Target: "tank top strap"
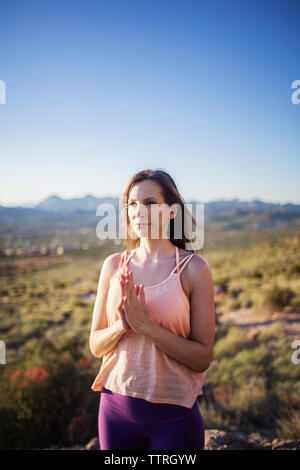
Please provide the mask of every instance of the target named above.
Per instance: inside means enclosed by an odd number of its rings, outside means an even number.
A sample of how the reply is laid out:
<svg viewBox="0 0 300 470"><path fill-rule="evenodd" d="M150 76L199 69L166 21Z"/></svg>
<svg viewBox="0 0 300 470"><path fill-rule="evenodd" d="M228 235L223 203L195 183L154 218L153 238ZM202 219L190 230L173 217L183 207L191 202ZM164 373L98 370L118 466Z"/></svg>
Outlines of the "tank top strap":
<svg viewBox="0 0 300 470"><path fill-rule="evenodd" d="M125 257L125 252L122 252L121 258L119 264L119 271L121 271L124 263Z"/></svg>
<svg viewBox="0 0 300 470"><path fill-rule="evenodd" d="M176 248L176 268L179 263L179 253L178 246L174 247Z"/></svg>
<svg viewBox="0 0 300 470"><path fill-rule="evenodd" d="M171 274L172 274L176 271L177 273L181 273L184 268L189 261L194 255L194 253L193 253L190 255L185 257L180 261L179 262L176 266L172 271ZM181 264L181 268L180 266ZM178 248L177 249L178 251Z"/></svg>

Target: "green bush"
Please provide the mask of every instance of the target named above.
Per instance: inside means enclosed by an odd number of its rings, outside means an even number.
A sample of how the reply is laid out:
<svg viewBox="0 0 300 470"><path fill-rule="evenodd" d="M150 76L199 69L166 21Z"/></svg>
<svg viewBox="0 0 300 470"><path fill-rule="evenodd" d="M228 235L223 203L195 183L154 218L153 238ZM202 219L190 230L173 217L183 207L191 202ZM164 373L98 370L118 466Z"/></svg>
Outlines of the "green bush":
<svg viewBox="0 0 300 470"><path fill-rule="evenodd" d="M264 377L270 369L273 358L272 354L264 345L260 345L254 349L244 349L238 352L235 356L230 358L224 357L220 360L210 376L211 383L214 385L224 387L224 385L239 388L244 383L248 382L252 376Z"/></svg>
<svg viewBox="0 0 300 470"><path fill-rule="evenodd" d="M287 397L291 397L295 398L300 397L299 364L294 364L292 360L292 356L295 351L296 350L291 347L291 343L287 342L285 338L282 338L279 343L279 348L280 354L276 354L274 358L272 366L273 366L272 381L270 385L273 391L277 393L279 396L287 398Z"/></svg>
<svg viewBox="0 0 300 470"><path fill-rule="evenodd" d="M71 308L81 307L85 307L89 304L79 299L73 299L71 303Z"/></svg>
<svg viewBox="0 0 300 470"><path fill-rule="evenodd" d="M237 419L237 424L243 424L246 426L251 425L254 421L259 419L259 415L265 416L263 415L268 405L268 396L266 386L266 380L264 377L252 376L240 387L234 391L230 404L230 408L234 413Z"/></svg>
<svg viewBox="0 0 300 470"><path fill-rule="evenodd" d="M215 331L215 346L219 339L224 338L228 333L231 327L231 322L227 320L227 321L222 322L220 325L219 324Z"/></svg>
<svg viewBox="0 0 300 470"><path fill-rule="evenodd" d="M228 334L224 337L216 341L214 348L214 356L219 359L226 357L232 357L236 355L240 351L244 349L249 347L251 343L247 338L247 332L241 328L233 326L229 329Z"/></svg>
<svg viewBox="0 0 300 470"><path fill-rule="evenodd" d="M265 294L263 305L267 308L273 309L282 308L288 305L293 297L295 296L295 293L288 287L281 287L277 285L274 285L267 290Z"/></svg>
<svg viewBox="0 0 300 470"><path fill-rule="evenodd" d="M226 313L236 310L240 309L241 307L241 303L239 300L239 299L232 298L228 295L222 302L222 310Z"/></svg>
<svg viewBox="0 0 300 470"><path fill-rule="evenodd" d="M254 270L248 273L247 272L247 277L255 279L261 279L263 278L263 274L259 269L255 268Z"/></svg>
<svg viewBox="0 0 300 470"><path fill-rule="evenodd" d="M58 279L54 279L53 283L53 287L56 289L63 289L67 286L66 282L62 281Z"/></svg>
<svg viewBox="0 0 300 470"><path fill-rule="evenodd" d="M290 400L277 412L276 427L276 432L279 438L295 440L299 439L300 433L300 400L299 399L295 400Z"/></svg>
<svg viewBox="0 0 300 470"><path fill-rule="evenodd" d="M271 340L277 340L277 339L285 337L284 327L282 322L278 321L275 322L269 326L265 327L261 330L259 331L258 336L258 340L265 343Z"/></svg>
<svg viewBox="0 0 300 470"><path fill-rule="evenodd" d="M289 278L300 275L300 263L295 263L290 265L289 265L286 270L286 277Z"/></svg>
<svg viewBox="0 0 300 470"><path fill-rule="evenodd" d="M238 302L240 303L240 307L243 308L249 308L253 306L253 301L250 289L246 289L248 290L243 290L238 297Z"/></svg>
<svg viewBox="0 0 300 470"><path fill-rule="evenodd" d="M291 306L297 308L295 309L299 309L300 307L300 294L296 294L290 301L289 303Z"/></svg>
<svg viewBox="0 0 300 470"><path fill-rule="evenodd" d="M230 278L229 276L225 276L221 275L219 276L214 276L214 284L217 286L221 287L224 292L227 292L230 280Z"/></svg>
<svg viewBox="0 0 300 470"><path fill-rule="evenodd" d="M98 394L91 390L90 387L95 376L95 372L91 366L91 358L74 358L69 351L58 351L51 342L45 340L38 343L33 341L25 350L22 360L6 366L0 378L0 449L19 449L48 448L52 445L61 446L69 446L85 443L97 434L97 424Z"/></svg>

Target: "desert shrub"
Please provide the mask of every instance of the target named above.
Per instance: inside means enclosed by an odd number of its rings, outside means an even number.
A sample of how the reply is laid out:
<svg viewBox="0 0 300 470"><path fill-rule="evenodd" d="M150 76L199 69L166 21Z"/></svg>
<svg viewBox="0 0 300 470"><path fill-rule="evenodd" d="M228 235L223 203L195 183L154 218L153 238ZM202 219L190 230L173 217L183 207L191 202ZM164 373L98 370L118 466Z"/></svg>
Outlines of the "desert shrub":
<svg viewBox="0 0 300 470"><path fill-rule="evenodd" d="M53 285L54 289L64 289L66 286L67 285L66 282L59 279L54 279L53 281Z"/></svg>
<svg viewBox="0 0 300 470"><path fill-rule="evenodd" d="M248 291L244 291L239 295L238 300L241 308L248 308L252 307L253 303L253 301L249 292Z"/></svg>
<svg viewBox="0 0 300 470"><path fill-rule="evenodd" d="M273 362L272 382L270 383L270 387L274 393L276 393L279 397L290 398L295 398L300 397L299 364L294 364L292 360L292 355L295 351L295 349L291 348L291 344L284 339L279 341L279 349L280 353L275 355Z"/></svg>
<svg viewBox="0 0 300 470"><path fill-rule="evenodd" d="M90 311L91 309L89 305L88 308L82 310L78 310L74 312L73 319L75 323L76 321L76 325L85 325L89 326L91 321L91 315Z"/></svg>
<svg viewBox="0 0 300 470"><path fill-rule="evenodd" d="M234 390L230 404L230 407L233 411L237 419L237 424L241 424L242 422L246 425L254 422L254 418L259 419L257 415L264 415L267 406L268 396L266 386L266 379L263 377L254 376L250 377L249 376L247 381L243 382L239 388Z"/></svg>
<svg viewBox="0 0 300 470"><path fill-rule="evenodd" d="M247 273L247 277L255 279L261 279L263 278L263 274L259 269L255 268L255 269Z"/></svg>
<svg viewBox="0 0 300 470"><path fill-rule="evenodd" d="M243 291L243 289L239 287L240 288L232 288L229 290L229 294L230 294L232 298L237 299L239 296Z"/></svg>
<svg viewBox="0 0 300 470"><path fill-rule="evenodd" d="M5 296L9 296L9 290L4 288L0 288L0 297Z"/></svg>
<svg viewBox="0 0 300 470"><path fill-rule="evenodd" d="M300 294L297 294L290 300L289 305L298 309L300 308Z"/></svg>
<svg viewBox="0 0 300 470"><path fill-rule="evenodd" d="M224 408L216 406L209 404L206 407L204 403L200 406L200 410L204 423L206 429L215 429L229 431L235 431L235 425L231 417L229 412L227 412Z"/></svg>
<svg viewBox="0 0 300 470"><path fill-rule="evenodd" d="M89 305L85 302L79 299L73 299L71 303L71 308L81 307L85 307Z"/></svg>
<svg viewBox="0 0 300 470"><path fill-rule="evenodd" d="M237 299L233 298L228 295L222 302L222 310L226 313L236 310L237 310L241 308L241 302Z"/></svg>
<svg viewBox="0 0 300 470"><path fill-rule="evenodd" d="M253 432L258 429L271 431L276 435L276 423L280 418L288 423L291 416L285 406L285 401L291 399L296 400L300 393L300 385L297 377L299 373L296 366L290 361L291 351L288 351L288 346L282 337L279 341L279 348L275 353L268 350L263 343L254 349L244 349L232 357L224 357L210 367L208 378L218 404L212 414L220 415L221 419L226 419L226 429L242 429L246 432ZM284 439L290 434L282 435Z"/></svg>
<svg viewBox="0 0 300 470"><path fill-rule="evenodd" d="M274 285L268 289L265 293L263 304L266 308L274 309L278 308L282 308L288 305L293 297L295 296L295 293L288 287L281 287L277 285Z"/></svg>
<svg viewBox="0 0 300 470"><path fill-rule="evenodd" d="M223 338L227 335L229 330L232 326L231 327L231 322L227 320L227 321L222 322L220 325L219 324L215 331L215 345L219 339Z"/></svg>
<svg viewBox="0 0 300 470"><path fill-rule="evenodd" d="M299 439L300 433L300 399L298 398L296 399L287 399L286 401L277 412L276 424L275 425L276 429L276 433L279 438L286 439L290 439L294 440Z"/></svg>
<svg viewBox="0 0 300 470"><path fill-rule="evenodd" d="M251 343L247 338L247 332L241 328L233 326L229 330L226 336L221 338L215 343L214 350L214 356L219 359L226 357L232 357L236 355L240 351L244 349L249 347Z"/></svg>
<svg viewBox="0 0 300 470"><path fill-rule="evenodd" d="M263 345L259 345L256 349L244 349L240 351L233 357L223 357L212 371L213 372L210 376L210 380L213 385L224 387L229 385L232 387L240 387L242 383L246 383L253 376L263 377L268 374L271 366L273 357L271 352Z"/></svg>
<svg viewBox="0 0 300 470"><path fill-rule="evenodd" d="M214 276L214 284L217 286L221 287L223 291L227 292L230 280L230 277L228 276L218 275L220 276Z"/></svg>
<svg viewBox="0 0 300 470"><path fill-rule="evenodd" d="M295 263L290 265L289 265L286 270L285 274L288 279L295 276L299 276L300 274L300 263Z"/></svg>
<svg viewBox="0 0 300 470"><path fill-rule="evenodd" d="M266 342L272 340L276 340L285 336L284 327L282 323L283 322L278 321L276 322L275 322L269 326L265 327L259 331L258 336L258 340L262 342Z"/></svg>
<svg viewBox="0 0 300 470"><path fill-rule="evenodd" d="M8 364L0 377L0 449L15 449L46 448L52 445L67 446L84 443L97 434L97 417L98 395L90 389L95 374L91 362L91 358L74 358L69 351L58 351L51 342L45 340L38 343L33 342L27 347L21 359L12 364Z"/></svg>

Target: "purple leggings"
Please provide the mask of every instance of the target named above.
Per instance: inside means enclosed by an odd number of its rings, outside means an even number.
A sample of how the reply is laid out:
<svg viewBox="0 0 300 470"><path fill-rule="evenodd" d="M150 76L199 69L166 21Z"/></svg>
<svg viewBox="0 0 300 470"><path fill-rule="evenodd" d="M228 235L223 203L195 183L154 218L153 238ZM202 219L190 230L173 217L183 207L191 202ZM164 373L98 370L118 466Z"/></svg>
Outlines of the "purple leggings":
<svg viewBox="0 0 300 470"><path fill-rule="evenodd" d="M191 409L179 405L150 402L141 398L122 395L107 389L103 388L100 394L100 402L98 420L99 441L101 450L135 450L139 449L156 450L204 450L204 425L197 400Z"/></svg>

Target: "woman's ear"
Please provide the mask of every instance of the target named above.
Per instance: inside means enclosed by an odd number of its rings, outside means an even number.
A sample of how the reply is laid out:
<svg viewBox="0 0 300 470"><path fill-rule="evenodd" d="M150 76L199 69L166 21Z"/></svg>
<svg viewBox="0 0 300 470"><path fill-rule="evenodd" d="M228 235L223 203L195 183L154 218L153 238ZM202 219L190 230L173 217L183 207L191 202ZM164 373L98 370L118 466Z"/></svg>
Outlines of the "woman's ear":
<svg viewBox="0 0 300 470"><path fill-rule="evenodd" d="M178 210L177 205L175 202L170 208L170 218L174 219L176 217L177 213Z"/></svg>

